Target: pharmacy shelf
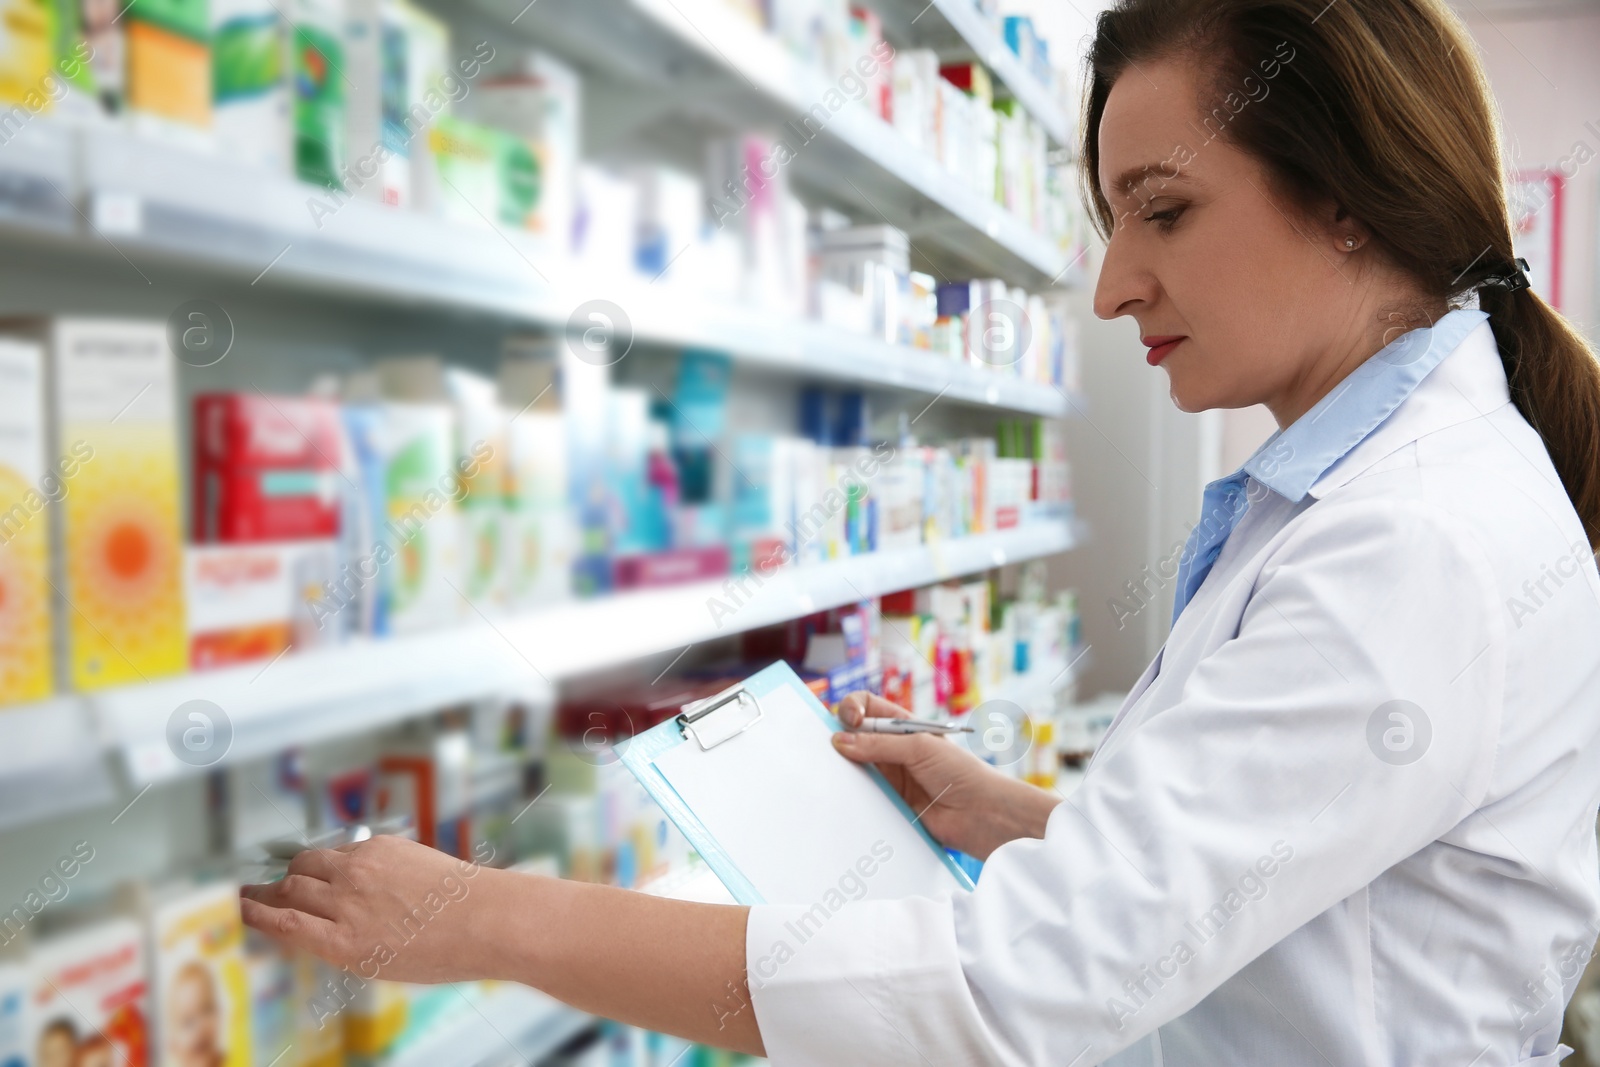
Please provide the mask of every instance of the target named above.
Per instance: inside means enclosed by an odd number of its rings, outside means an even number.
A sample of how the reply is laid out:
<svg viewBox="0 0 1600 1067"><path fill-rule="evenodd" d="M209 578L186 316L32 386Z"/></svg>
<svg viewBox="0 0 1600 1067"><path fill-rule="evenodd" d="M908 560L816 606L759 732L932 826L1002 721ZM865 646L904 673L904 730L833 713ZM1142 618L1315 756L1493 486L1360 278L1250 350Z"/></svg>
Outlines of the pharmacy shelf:
<svg viewBox="0 0 1600 1067"><path fill-rule="evenodd" d="M1042 522L1008 531L949 540L909 549L875 553L811 565L781 569L765 580L729 578L578 603L565 608L522 617L501 627L509 642L545 675L553 679L597 671L610 665L683 648L896 591L919 587L1011 563L1058 554L1073 548L1077 538L1071 522Z"/></svg>
<svg viewBox="0 0 1600 1067"><path fill-rule="evenodd" d="M1078 539L1072 522L1038 522L1018 529L781 570L763 581L723 579L559 604L521 614L487 617L431 631L301 651L267 662L196 673L103 691L84 698L103 744L119 752L127 775L135 788L184 776L208 767L266 756L292 745L304 745L378 727L449 705L498 696L551 699L562 680L858 601L1071 549ZM169 737L181 735L195 710L211 719L215 732L192 763L179 758Z"/></svg>
<svg viewBox="0 0 1600 1067"><path fill-rule="evenodd" d="M553 693L549 683L508 651L489 623L480 623L379 639L361 638L343 644L282 655L276 660L187 674L98 692L85 698L105 742L120 751L128 778L136 788L220 765L263 757L292 746L304 745L383 726L440 708L500 694L547 698ZM206 746L187 761L179 758L168 734L171 721L180 739L194 711L212 720L212 736L195 735Z"/></svg>
<svg viewBox="0 0 1600 1067"><path fill-rule="evenodd" d="M896 28L902 38L911 39L939 51L942 59L968 56L984 63L1057 145L1075 151L1074 121L1051 92L1008 47L999 28L979 11L973 0L876 0L875 5L889 26ZM1057 42L1058 48L1069 42Z"/></svg>
<svg viewBox="0 0 1600 1067"><path fill-rule="evenodd" d="M64 698L0 710L0 830L55 815L64 814L110 802L116 795L112 776L87 710L80 701Z"/></svg>
<svg viewBox="0 0 1600 1067"><path fill-rule="evenodd" d="M983 702L1004 701L1029 710L1053 697L1080 675L1086 664L1086 657L1078 655L1080 650L1076 650L1066 659L1043 662L1024 674L1010 676L998 685L984 687Z"/></svg>
<svg viewBox="0 0 1600 1067"><path fill-rule="evenodd" d="M460 1005L402 1053L383 1059L384 1067L437 1067L443 1063L468 1067L489 1063L536 1064L595 1022L595 1018L524 986L497 984L487 989L457 987L463 997Z"/></svg>
<svg viewBox="0 0 1600 1067"><path fill-rule="evenodd" d="M522 0L475 0L476 6L498 18L501 27L514 17L530 43L552 49L635 88L652 105L635 109L652 122L666 107L715 114L733 129L764 128L794 141L784 124L798 124L807 113L827 117L812 124L813 138L797 146L787 167L799 183L830 196L868 222L886 222L907 232L915 247L926 247L953 263L1036 290L1058 283L1070 262L1056 243L1032 230L1013 214L963 183L865 107L849 103L832 112L826 101L844 99L832 83L794 57L782 42L736 14L721 0L544 0L526 8ZM915 269L928 269L914 257Z"/></svg>
<svg viewBox="0 0 1600 1067"><path fill-rule="evenodd" d="M563 329L581 306L604 299L627 318L615 346L625 354L633 342L699 347L729 352L745 362L804 377L932 395L961 403L1049 417L1065 417L1077 401L1055 387L787 316L699 298L666 285L589 276L556 258L529 235L465 226L361 201L349 201L332 214L314 214L310 205L331 203L321 190L219 158L159 145L112 126L73 130L63 124L36 119L0 150L0 230L24 242L62 243L108 256L152 257L209 273L226 272L242 281L396 303L475 310Z"/></svg>

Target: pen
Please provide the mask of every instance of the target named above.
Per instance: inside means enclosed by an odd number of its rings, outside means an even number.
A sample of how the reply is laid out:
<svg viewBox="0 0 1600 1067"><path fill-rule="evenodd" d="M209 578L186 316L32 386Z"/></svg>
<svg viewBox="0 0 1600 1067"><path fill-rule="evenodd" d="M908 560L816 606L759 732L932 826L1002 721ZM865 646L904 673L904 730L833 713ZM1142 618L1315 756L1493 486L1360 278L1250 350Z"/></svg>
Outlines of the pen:
<svg viewBox="0 0 1600 1067"><path fill-rule="evenodd" d="M948 723L939 723L913 719L900 719L873 717L863 719L861 725L849 729L861 732L874 732L890 734L934 733L938 734L969 733L974 732L972 728Z"/></svg>

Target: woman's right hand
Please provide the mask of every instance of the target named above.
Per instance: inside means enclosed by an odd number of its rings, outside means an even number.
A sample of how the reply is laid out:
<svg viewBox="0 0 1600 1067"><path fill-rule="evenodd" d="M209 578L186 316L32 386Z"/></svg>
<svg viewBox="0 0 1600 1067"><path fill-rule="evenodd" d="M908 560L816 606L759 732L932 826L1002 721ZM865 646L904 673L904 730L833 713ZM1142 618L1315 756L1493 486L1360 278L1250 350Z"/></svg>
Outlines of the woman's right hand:
<svg viewBox="0 0 1600 1067"><path fill-rule="evenodd" d="M859 692L845 697L835 710L845 729L832 735L836 750L855 762L875 765L940 844L984 860L998 846L1019 837L1043 837L1047 818L1061 798L1003 774L966 749L943 736L925 733L898 735L854 731L866 717L911 718L910 713L880 696Z"/></svg>

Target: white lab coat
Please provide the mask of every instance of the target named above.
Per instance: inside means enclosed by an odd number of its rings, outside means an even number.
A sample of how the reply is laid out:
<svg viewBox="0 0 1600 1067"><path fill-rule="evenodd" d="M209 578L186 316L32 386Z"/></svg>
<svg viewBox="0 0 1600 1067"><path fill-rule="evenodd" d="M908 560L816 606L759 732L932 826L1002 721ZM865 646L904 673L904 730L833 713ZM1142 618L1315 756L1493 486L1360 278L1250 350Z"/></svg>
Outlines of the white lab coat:
<svg viewBox="0 0 1600 1067"><path fill-rule="evenodd" d="M773 1064L1241 1067L1556 1064L1562 1012L1600 931L1595 819L1600 800L1600 575L1541 441L1513 405L1488 324L1477 327L1382 424L1293 502L1251 483L1252 504L1162 650L1129 695L1078 789L1052 813L1044 840L1013 841L992 854L975 891L952 899L848 903L808 940L774 956L802 908L754 907L746 938L753 1007Z"/></svg>

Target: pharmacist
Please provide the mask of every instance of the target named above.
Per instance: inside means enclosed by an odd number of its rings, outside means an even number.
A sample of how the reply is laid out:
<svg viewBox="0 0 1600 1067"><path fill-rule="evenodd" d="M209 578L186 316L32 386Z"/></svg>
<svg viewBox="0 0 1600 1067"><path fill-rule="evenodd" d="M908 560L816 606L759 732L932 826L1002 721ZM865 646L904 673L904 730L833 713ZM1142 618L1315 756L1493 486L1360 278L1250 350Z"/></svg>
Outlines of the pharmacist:
<svg viewBox="0 0 1600 1067"><path fill-rule="evenodd" d="M802 908L695 905L606 888L483 870L416 943L373 961L390 923L454 872L456 861L394 838L301 856L284 882L245 890L247 923L344 965L411 982L493 977L527 983L597 1014L798 1065L1166 1065L1555 1065L1564 1006L1600 932L1595 820L1600 798L1600 585L1591 548L1600 537L1600 373L1590 349L1532 289L1513 253L1492 114L1472 42L1437 0L1126 0L1101 17L1093 44L1083 163L1096 180L1091 205L1110 236L1094 300L1100 316L1132 316L1183 411L1266 404L1282 428L1239 471L1210 485L1177 575L1172 636L1136 685L1070 800L1003 777L940 737L842 733L841 753L882 766L943 843L988 860L975 891L956 898L847 903L797 952L772 952ZM850 698L842 716L901 714L880 700Z"/></svg>

